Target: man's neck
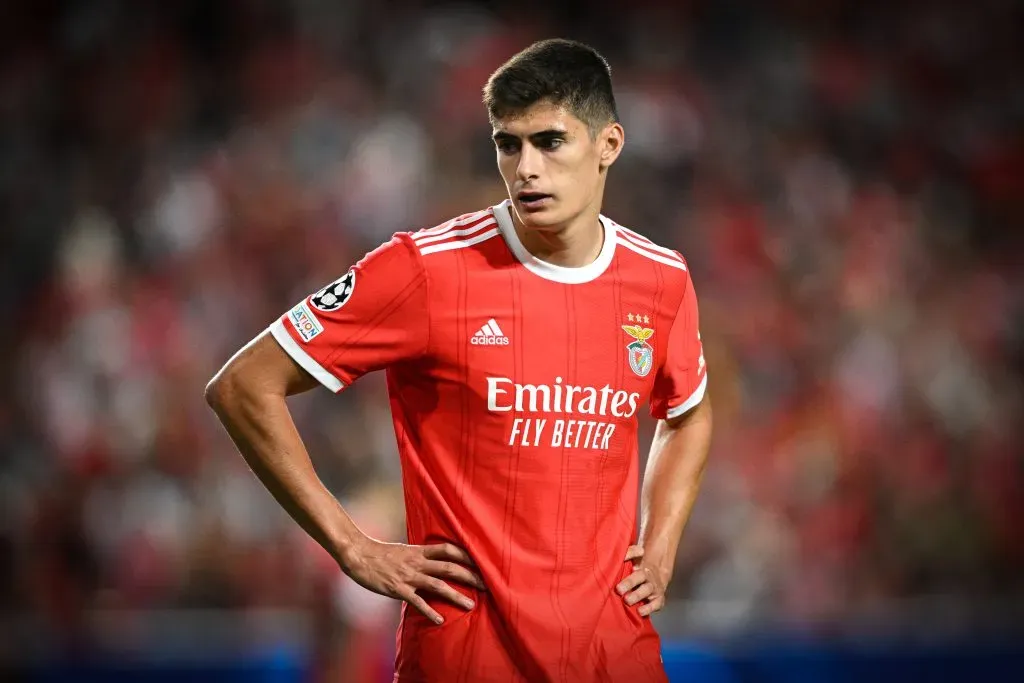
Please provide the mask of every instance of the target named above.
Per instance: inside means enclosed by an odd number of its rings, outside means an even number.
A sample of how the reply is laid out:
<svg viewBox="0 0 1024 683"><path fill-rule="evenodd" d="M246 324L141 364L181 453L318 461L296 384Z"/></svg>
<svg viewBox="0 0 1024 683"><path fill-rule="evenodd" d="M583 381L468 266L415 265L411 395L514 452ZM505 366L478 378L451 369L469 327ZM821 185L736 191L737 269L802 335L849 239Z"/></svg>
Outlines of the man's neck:
<svg viewBox="0 0 1024 683"><path fill-rule="evenodd" d="M584 267L594 262L601 253L605 239L604 228L599 219L596 211L586 210L559 229L543 230L528 230L523 226L515 212L511 211L514 227L524 247L535 257L550 264L565 267Z"/></svg>

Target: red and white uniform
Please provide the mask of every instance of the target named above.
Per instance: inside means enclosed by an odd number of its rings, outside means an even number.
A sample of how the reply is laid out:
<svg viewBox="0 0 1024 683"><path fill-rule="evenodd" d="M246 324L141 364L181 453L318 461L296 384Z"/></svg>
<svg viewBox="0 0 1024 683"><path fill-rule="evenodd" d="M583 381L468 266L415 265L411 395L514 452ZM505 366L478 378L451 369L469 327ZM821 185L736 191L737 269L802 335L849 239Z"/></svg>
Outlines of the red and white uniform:
<svg viewBox="0 0 1024 683"><path fill-rule="evenodd" d="M558 267L532 257L517 237L506 202L428 230L401 234L367 255L338 281L305 299L271 326L272 335L301 366L335 393L372 370L385 369L403 476L410 544L452 543L469 551L490 590L484 593L458 585L478 605L468 612L427 595L428 602L446 618L437 626L411 607L402 610L395 680L401 683L641 683L665 681L657 632L613 590L632 569L622 558L636 537L638 493L637 411L648 403L655 418L679 416L702 401L707 380L699 333L696 295L683 257L601 216L605 243L595 263L579 268Z"/></svg>

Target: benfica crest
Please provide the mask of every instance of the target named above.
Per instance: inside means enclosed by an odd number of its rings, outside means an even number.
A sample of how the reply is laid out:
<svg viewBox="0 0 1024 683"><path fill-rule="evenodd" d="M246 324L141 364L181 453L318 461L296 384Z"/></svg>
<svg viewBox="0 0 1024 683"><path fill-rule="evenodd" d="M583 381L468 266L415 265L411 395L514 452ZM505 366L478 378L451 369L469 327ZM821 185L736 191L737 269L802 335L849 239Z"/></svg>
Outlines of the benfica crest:
<svg viewBox="0 0 1024 683"><path fill-rule="evenodd" d="M627 345L627 355L630 366L634 373L642 378L648 375L653 366L653 347L645 341L654 335L654 330L637 325L623 325L622 329L635 340Z"/></svg>

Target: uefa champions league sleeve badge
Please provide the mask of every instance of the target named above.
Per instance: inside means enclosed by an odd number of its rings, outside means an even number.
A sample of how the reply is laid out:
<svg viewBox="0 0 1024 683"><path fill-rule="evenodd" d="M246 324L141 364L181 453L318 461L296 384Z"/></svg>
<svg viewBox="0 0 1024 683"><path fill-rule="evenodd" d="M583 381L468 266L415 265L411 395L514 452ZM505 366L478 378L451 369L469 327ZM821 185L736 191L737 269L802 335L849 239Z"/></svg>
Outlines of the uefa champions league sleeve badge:
<svg viewBox="0 0 1024 683"><path fill-rule="evenodd" d="M342 307L351 297L354 289L355 279L355 270L350 270L347 274L322 289L310 297L310 301L315 308L324 312L332 312Z"/></svg>

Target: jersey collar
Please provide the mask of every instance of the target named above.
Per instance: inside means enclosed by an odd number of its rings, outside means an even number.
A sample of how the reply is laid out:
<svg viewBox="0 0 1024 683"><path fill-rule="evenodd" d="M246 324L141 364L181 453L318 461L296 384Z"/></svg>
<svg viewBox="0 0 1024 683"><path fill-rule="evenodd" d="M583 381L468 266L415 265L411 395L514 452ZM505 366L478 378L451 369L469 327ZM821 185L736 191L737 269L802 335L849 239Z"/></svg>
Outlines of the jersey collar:
<svg viewBox="0 0 1024 683"><path fill-rule="evenodd" d="M549 280L566 284L579 284L589 282L599 277L609 266L614 256L616 239L614 224L602 215L598 215L604 230L604 240L601 251L596 259L588 265L577 267L569 267L559 266L539 259L529 252L522 243L515 229L511 214L511 200L507 199L491 208L499 229L507 245L523 266L536 275Z"/></svg>

